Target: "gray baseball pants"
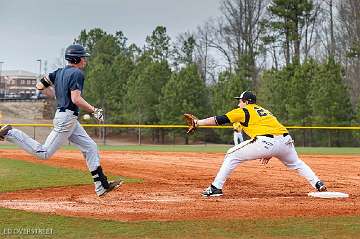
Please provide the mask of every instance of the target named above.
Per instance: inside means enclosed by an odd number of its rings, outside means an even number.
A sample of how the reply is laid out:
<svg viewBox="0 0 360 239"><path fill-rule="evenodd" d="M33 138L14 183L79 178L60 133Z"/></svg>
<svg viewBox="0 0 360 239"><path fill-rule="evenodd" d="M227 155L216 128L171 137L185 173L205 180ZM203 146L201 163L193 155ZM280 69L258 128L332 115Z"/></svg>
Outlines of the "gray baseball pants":
<svg viewBox="0 0 360 239"><path fill-rule="evenodd" d="M64 112L57 110L53 122L53 128L43 145L36 141L20 130L16 129L11 129L5 137L5 139L19 146L29 153L39 158L44 160L48 159L68 140L79 148L82 152L86 160L87 166L90 172L96 170L100 164L100 160L96 143L92 140L78 121L78 118L71 109Z"/></svg>

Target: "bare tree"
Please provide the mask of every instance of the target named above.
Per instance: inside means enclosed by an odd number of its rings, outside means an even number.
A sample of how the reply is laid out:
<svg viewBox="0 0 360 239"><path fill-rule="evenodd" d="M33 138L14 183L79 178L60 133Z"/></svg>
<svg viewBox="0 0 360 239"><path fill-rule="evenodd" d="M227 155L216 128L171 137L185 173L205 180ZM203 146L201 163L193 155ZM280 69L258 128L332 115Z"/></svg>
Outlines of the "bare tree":
<svg viewBox="0 0 360 239"><path fill-rule="evenodd" d="M227 39L228 48L232 54L234 65L236 71L245 70L245 74L252 82L254 87L257 78L258 70L257 71L256 56L260 53L262 29L261 22L265 15L269 1L267 0L224 0L222 3L221 8L223 15L224 22L222 30L225 38Z"/></svg>
<svg viewBox="0 0 360 239"><path fill-rule="evenodd" d="M64 57L65 53L65 49L63 47L60 51L60 52L59 56L55 59L55 63L51 65L53 66L52 67L56 69L57 68L61 68L65 66L66 64Z"/></svg>
<svg viewBox="0 0 360 239"><path fill-rule="evenodd" d="M222 0L221 7L222 16L216 19L210 19L202 26L197 29L196 37L203 57L202 61L206 63L205 66L210 62L214 65L215 61L222 62L226 64L217 64L217 68L238 74L240 72L252 82L252 87L255 87L257 77L259 70L257 66L257 61L256 57L261 53L261 36L262 30L261 21L266 12L266 8L270 0ZM205 69L206 75L210 72L208 65ZM208 60L212 57L212 61Z"/></svg>
<svg viewBox="0 0 360 239"><path fill-rule="evenodd" d="M199 40L199 50L204 53L203 56L209 57L209 52L211 52L211 49L216 51L214 52L220 60L224 60L226 62L224 67L230 71L232 71L232 63L233 63L230 50L228 48L228 43L227 45L228 39L224 37L223 28L223 23L222 19L209 19L202 27L198 27L197 34L196 34Z"/></svg>
<svg viewBox="0 0 360 239"><path fill-rule="evenodd" d="M330 52L330 57L332 57L332 59L335 55L335 43L334 26L334 21L333 4L333 0L329 0L328 3L329 7L330 19Z"/></svg>
<svg viewBox="0 0 360 239"><path fill-rule="evenodd" d="M340 25L338 32L339 37L337 39L340 43L341 48L337 49L341 57L342 62L345 68L347 85L349 86L351 97L353 103L358 103L360 95L360 82L359 78L360 72L360 1L356 0L338 0L337 3L338 17Z"/></svg>
<svg viewBox="0 0 360 239"><path fill-rule="evenodd" d="M291 0L287 1L277 0L273 0L268 8L269 10L270 18L267 24L269 27L269 40L273 40L273 44L276 43L281 44L282 49L284 56L285 64L288 65L291 63L301 63L302 59L307 59L313 39L316 17L317 19L318 9L312 0Z"/></svg>
<svg viewBox="0 0 360 239"><path fill-rule="evenodd" d="M305 62L308 58L311 51L316 43L316 30L320 23L321 6L321 2L324 0L316 0L318 1L314 1L314 10L312 15L306 18L305 19L305 25L303 30L303 34L302 34L304 39L303 46L303 59Z"/></svg>

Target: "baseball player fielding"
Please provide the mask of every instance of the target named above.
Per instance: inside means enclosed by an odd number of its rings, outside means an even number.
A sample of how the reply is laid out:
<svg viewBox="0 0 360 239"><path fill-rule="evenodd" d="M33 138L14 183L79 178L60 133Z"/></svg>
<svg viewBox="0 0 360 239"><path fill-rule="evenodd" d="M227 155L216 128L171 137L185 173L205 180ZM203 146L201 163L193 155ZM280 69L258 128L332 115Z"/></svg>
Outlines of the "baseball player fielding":
<svg viewBox="0 0 360 239"><path fill-rule="evenodd" d="M262 164L267 164L272 157L278 158L286 167L297 171L300 176L304 177L313 188L320 192L327 191L327 187L318 177L312 169L303 161L299 158L294 146L294 141L287 130L277 119L271 112L257 104L256 103L256 95L250 91L244 91L239 97L233 97L239 101L238 108L232 110L223 115L214 116L203 119L199 119L191 114L184 114L185 120L189 127L187 133L193 133L198 126L233 124L239 122L242 128L242 131L251 138L229 149L226 154L222 165L212 183L201 194L206 197L214 197L223 195L223 186L230 175L238 165L249 161L259 159Z"/></svg>

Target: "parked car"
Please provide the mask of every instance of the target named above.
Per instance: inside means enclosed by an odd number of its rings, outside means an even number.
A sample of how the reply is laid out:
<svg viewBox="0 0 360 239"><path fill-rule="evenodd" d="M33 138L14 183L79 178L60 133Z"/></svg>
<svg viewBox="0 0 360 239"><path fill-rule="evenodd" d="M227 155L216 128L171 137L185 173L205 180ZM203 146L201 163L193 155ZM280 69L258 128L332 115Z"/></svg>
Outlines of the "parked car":
<svg viewBox="0 0 360 239"><path fill-rule="evenodd" d="M21 98L21 95L20 94L10 93L8 94L7 95L6 93L5 98Z"/></svg>

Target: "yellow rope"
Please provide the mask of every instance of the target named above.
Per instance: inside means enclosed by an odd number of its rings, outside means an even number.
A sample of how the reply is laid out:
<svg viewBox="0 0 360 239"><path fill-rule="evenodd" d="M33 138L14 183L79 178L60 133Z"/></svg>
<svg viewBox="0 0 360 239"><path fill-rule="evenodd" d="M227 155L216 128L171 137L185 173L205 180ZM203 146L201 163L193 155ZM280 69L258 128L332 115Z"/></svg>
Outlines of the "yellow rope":
<svg viewBox="0 0 360 239"><path fill-rule="evenodd" d="M83 127L96 127L117 128L186 128L189 126L183 125L146 125L140 124L142 125L136 124L82 124ZM321 129L338 130L336 129L343 130L360 130L360 126L286 126L287 129ZM53 127L53 125L51 124L11 124L12 126L17 127ZM201 126L198 128L232 128L232 126ZM6 125L4 124L0 124L0 126Z"/></svg>

